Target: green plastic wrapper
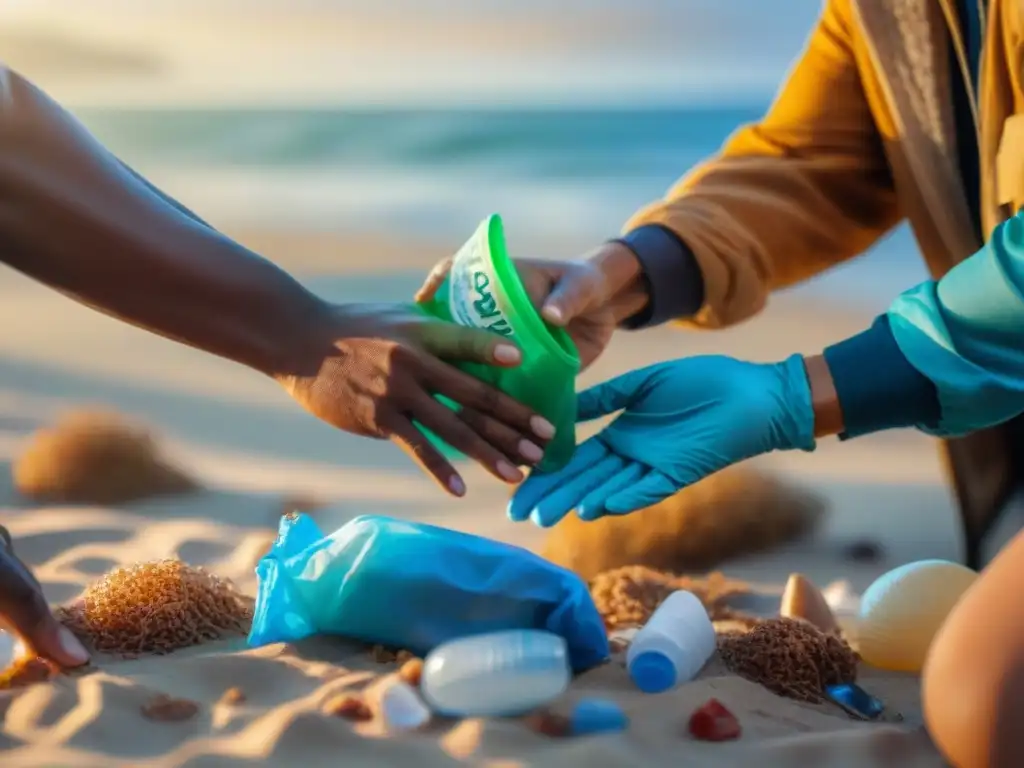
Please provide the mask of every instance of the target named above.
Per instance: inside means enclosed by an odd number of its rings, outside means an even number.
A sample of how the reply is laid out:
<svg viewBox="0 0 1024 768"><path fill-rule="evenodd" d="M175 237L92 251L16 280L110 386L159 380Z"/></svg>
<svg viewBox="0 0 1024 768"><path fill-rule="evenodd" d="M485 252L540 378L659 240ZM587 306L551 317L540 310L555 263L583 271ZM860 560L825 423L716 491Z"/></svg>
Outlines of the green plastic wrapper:
<svg viewBox="0 0 1024 768"><path fill-rule="evenodd" d="M473 376L491 384L516 400L532 408L556 426L556 432L539 467L543 471L552 471L566 466L575 449L576 394L574 381L580 370L580 361L575 345L565 330L547 324L533 305L506 249L502 219L496 214L486 218L455 256L449 276L431 300L420 305L423 310L436 317L465 326L485 329L512 340L522 350L523 362L513 369L472 363L459 363L458 367ZM459 454L432 434L430 438L451 456Z"/></svg>

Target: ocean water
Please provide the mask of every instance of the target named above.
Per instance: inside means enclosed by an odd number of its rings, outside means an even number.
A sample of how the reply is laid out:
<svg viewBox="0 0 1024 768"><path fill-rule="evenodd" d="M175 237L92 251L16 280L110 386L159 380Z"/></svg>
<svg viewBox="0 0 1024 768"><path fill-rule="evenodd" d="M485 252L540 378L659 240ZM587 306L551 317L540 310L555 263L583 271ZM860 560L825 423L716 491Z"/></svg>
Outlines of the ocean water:
<svg viewBox="0 0 1024 768"><path fill-rule="evenodd" d="M170 110L86 109L76 113L107 147L213 223L460 237L471 233L478 221L491 212L501 212L510 232L528 230L533 237L603 239L613 235L634 210L661 195L688 169L715 150L733 130L763 113L768 101L716 106L595 109L492 109ZM864 257L829 273L801 290L880 309L900 291L926 277L911 237L903 227Z"/></svg>

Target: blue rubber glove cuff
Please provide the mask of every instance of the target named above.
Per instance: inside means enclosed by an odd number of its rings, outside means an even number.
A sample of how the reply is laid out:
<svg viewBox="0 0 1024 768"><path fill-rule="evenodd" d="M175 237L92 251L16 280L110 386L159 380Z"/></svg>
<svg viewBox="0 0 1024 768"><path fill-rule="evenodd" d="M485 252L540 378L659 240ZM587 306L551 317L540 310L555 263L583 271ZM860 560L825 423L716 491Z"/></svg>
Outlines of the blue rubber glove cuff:
<svg viewBox="0 0 1024 768"><path fill-rule="evenodd" d="M781 382L778 417L773 425L773 450L794 450L813 451L816 446L814 434L814 413L810 386L802 354L795 354L774 366Z"/></svg>

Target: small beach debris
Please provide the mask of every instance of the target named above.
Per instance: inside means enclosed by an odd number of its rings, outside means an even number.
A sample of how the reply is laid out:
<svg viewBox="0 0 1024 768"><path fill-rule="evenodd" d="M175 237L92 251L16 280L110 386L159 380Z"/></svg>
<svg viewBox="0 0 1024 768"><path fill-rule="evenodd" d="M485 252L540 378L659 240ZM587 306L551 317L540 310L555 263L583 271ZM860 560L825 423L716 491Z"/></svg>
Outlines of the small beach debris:
<svg viewBox="0 0 1024 768"><path fill-rule="evenodd" d="M524 722L529 729L542 735L554 738L561 738L569 736L573 730L569 717L547 710L540 710L524 717Z"/></svg>
<svg viewBox="0 0 1024 768"><path fill-rule="evenodd" d="M852 542L843 548L843 554L845 558L854 562L867 563L873 563L880 560L884 552L882 545L876 541L865 539Z"/></svg>
<svg viewBox="0 0 1024 768"><path fill-rule="evenodd" d="M115 413L87 410L68 413L51 427L42 429L31 436L25 448L12 466L12 476L18 492L29 498L41 501L92 504L117 504L150 497L195 491L200 487L196 481L165 460L148 430Z"/></svg>
<svg viewBox="0 0 1024 768"><path fill-rule="evenodd" d="M863 594L856 631L858 650L864 661L873 666L891 671L920 672L933 639L954 606L977 578L976 572L957 563L939 560L927 560L907 564L881 575Z"/></svg>
<svg viewBox="0 0 1024 768"><path fill-rule="evenodd" d="M402 680L396 678L385 685L379 693L379 709L386 728L390 731L401 732L419 729L428 723L431 718L431 712L414 688Z"/></svg>
<svg viewBox="0 0 1024 768"><path fill-rule="evenodd" d="M718 742L737 739L741 734L742 730L738 719L717 698L711 698L689 716L688 731L695 739L712 742Z"/></svg>
<svg viewBox="0 0 1024 768"><path fill-rule="evenodd" d="M176 698L166 694L157 694L141 706L140 710L143 716L150 720L166 722L177 722L187 720L195 716L199 710L199 705L194 701L181 698Z"/></svg>
<svg viewBox="0 0 1024 768"><path fill-rule="evenodd" d="M626 730L629 723L628 718L620 706L616 702L606 699L590 698L581 700L574 706L569 717L571 734L577 736Z"/></svg>
<svg viewBox="0 0 1024 768"><path fill-rule="evenodd" d="M747 633L727 633L719 636L718 645L720 655L729 670L752 682L760 684L775 694L810 703L824 702L827 687L856 681L857 657L848 644L837 635L824 633L807 622L786 618L761 620Z"/></svg>
<svg viewBox="0 0 1024 768"><path fill-rule="evenodd" d="M601 573L589 583L591 596L609 631L643 626L666 598L675 591L684 590L692 593L703 603L712 621L735 620L751 625L757 617L731 608L726 604L728 600L750 592L749 584L731 579L716 571L703 577L682 576L641 566L628 566Z"/></svg>
<svg viewBox="0 0 1024 768"><path fill-rule="evenodd" d="M427 655L424 663L421 687L425 700L436 713L453 717L498 717L518 715L547 705L565 692L571 680L567 642L560 635L540 630L507 630L467 636L441 644Z"/></svg>
<svg viewBox="0 0 1024 768"><path fill-rule="evenodd" d="M372 659L377 663L383 664L394 663L402 664L416 657L410 650L400 649L392 649L380 644L376 644L372 646L370 651Z"/></svg>
<svg viewBox="0 0 1024 768"><path fill-rule="evenodd" d="M322 708L322 712L327 715L339 717L354 721L367 721L373 719L373 712L361 697L349 694L343 694L327 699Z"/></svg>
<svg viewBox="0 0 1024 768"><path fill-rule="evenodd" d="M830 686L826 690L827 697L854 718L862 720L877 720L885 710L885 704L871 695L858 685L850 683Z"/></svg>
<svg viewBox="0 0 1024 768"><path fill-rule="evenodd" d="M811 581L801 574L795 572L789 576L781 602L780 615L787 618L805 620L825 633L836 632L839 628L835 618L823 594Z"/></svg>
<svg viewBox="0 0 1024 768"><path fill-rule="evenodd" d="M745 466L726 469L686 488L654 506L623 516L608 516L584 523L574 514L567 515L549 533L541 551L543 557L589 580L610 569L638 565L678 572L700 572L715 568L736 557L772 548L807 535L823 517L825 502L819 495L751 467Z"/></svg>
<svg viewBox="0 0 1024 768"><path fill-rule="evenodd" d="M423 668L423 660L418 658L411 658L402 665L398 672L399 678L408 684L414 687L419 687L422 678Z"/></svg>
<svg viewBox="0 0 1024 768"><path fill-rule="evenodd" d="M704 606L694 594L682 589L671 594L658 608L644 627L638 632L627 653L627 665L630 676L637 687L645 693L658 693L691 681L695 678L716 650L716 632Z"/></svg>
<svg viewBox="0 0 1024 768"><path fill-rule="evenodd" d="M238 686L227 689L218 701L218 704L228 706L235 706L244 703L247 698L244 691Z"/></svg>
<svg viewBox="0 0 1024 768"><path fill-rule="evenodd" d="M38 657L28 655L16 659L0 672L0 690L7 690L31 685L49 680L57 674L57 670L50 662Z"/></svg>
<svg viewBox="0 0 1024 768"><path fill-rule="evenodd" d="M56 615L76 636L97 652L131 657L143 653L163 654L233 634L246 633L252 614L252 601L239 593L231 582L178 560L169 559L138 564L113 570L86 590L78 600L57 610Z"/></svg>
<svg viewBox="0 0 1024 768"><path fill-rule="evenodd" d="M840 580L830 583L821 591L834 616L844 618L856 616L859 612L861 598L853 589L849 581L845 580Z"/></svg>

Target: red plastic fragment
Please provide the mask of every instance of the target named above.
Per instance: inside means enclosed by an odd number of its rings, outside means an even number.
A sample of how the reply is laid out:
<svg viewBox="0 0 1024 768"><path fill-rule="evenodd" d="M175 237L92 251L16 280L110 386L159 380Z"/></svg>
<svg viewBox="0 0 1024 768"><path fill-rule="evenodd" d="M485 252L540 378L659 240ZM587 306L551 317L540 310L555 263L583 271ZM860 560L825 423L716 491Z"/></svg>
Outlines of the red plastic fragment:
<svg viewBox="0 0 1024 768"><path fill-rule="evenodd" d="M699 740L714 742L725 741L738 738L741 734L741 727L736 717L717 699L711 698L691 715L688 726L688 730L693 737Z"/></svg>

